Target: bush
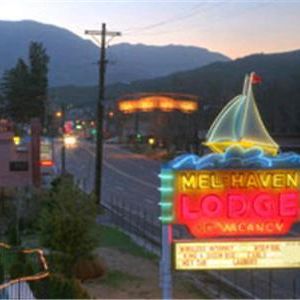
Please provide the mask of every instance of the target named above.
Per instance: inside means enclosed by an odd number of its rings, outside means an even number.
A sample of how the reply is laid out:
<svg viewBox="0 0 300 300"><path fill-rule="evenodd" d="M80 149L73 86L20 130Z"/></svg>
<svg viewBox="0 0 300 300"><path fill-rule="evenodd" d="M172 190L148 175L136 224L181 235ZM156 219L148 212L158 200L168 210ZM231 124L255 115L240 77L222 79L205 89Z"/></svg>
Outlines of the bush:
<svg viewBox="0 0 300 300"><path fill-rule="evenodd" d="M60 265L60 270L58 264L54 269L64 273L64 275L72 277L72 268L80 258L85 257L94 250L98 243L98 238L96 234L96 206L93 198L85 194L68 178L61 178L55 182L52 190L44 196L44 205L39 220L39 238L42 245L48 248L55 253L59 253L60 258L55 261Z"/></svg>
<svg viewBox="0 0 300 300"><path fill-rule="evenodd" d="M12 264L9 270L11 280L12 279L14 279L19 278L26 275L30 275L28 274L26 274L26 269L30 268L28 266L29 263L26 263L26 257L24 253L20 252L18 252L16 256L15 262Z"/></svg>
<svg viewBox="0 0 300 300"><path fill-rule="evenodd" d="M50 276L44 280L30 283L30 286L33 292L34 296L38 299L90 299L89 295L84 288L83 288L78 280L74 279L67 278L62 275L58 274L50 274Z"/></svg>
<svg viewBox="0 0 300 300"><path fill-rule="evenodd" d="M78 260L74 267L74 274L77 279L84 280L91 279L99 277L101 277L105 274L106 268L103 262L97 257L92 257L88 258L82 258Z"/></svg>

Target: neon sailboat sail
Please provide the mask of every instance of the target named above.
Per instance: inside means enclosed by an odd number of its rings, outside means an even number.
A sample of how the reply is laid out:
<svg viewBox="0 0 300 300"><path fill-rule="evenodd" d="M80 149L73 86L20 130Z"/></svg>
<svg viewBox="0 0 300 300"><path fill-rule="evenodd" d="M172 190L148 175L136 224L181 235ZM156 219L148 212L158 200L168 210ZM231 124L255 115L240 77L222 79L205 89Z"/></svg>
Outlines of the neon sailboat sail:
<svg viewBox="0 0 300 300"><path fill-rule="evenodd" d="M277 143L271 137L263 123L255 101L252 89L252 84L254 73L249 74L251 75L246 75L242 94L239 95L232 99L223 109L219 114L213 123L207 134L206 142L204 144L210 148L213 152L222 153L230 146L238 145L245 149L248 149L254 147L261 147L265 153L271 155L275 155L278 153L279 147Z"/></svg>

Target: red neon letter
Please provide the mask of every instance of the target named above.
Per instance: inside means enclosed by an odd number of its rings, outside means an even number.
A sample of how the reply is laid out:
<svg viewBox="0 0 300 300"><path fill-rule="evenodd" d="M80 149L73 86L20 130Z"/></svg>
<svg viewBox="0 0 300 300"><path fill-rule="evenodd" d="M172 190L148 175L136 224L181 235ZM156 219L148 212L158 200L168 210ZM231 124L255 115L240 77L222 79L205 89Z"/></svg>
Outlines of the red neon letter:
<svg viewBox="0 0 300 300"><path fill-rule="evenodd" d="M203 196L201 203L201 211L202 211L204 216L210 217L214 217L221 216L222 214L222 209L223 207L221 199L218 196L214 195L209 195L204 197Z"/></svg>
<svg viewBox="0 0 300 300"><path fill-rule="evenodd" d="M298 197L299 197L297 193L293 193L292 192L288 193L282 193L280 194L279 203L279 212L280 216L285 217L294 217L298 215L297 206Z"/></svg>
<svg viewBox="0 0 300 300"><path fill-rule="evenodd" d="M254 211L259 215L263 217L274 217L274 199L272 199L272 196L264 193L256 196L253 201L254 202L253 205Z"/></svg>
<svg viewBox="0 0 300 300"><path fill-rule="evenodd" d="M191 198L190 200L189 196L183 194L183 195L180 196L181 208L181 214L184 219L189 220L194 220L198 218L199 218L199 209L193 210L190 206Z"/></svg>
<svg viewBox="0 0 300 300"><path fill-rule="evenodd" d="M229 218L236 218L240 217L246 213L247 207L246 199L244 194L229 194L228 197L228 214Z"/></svg>

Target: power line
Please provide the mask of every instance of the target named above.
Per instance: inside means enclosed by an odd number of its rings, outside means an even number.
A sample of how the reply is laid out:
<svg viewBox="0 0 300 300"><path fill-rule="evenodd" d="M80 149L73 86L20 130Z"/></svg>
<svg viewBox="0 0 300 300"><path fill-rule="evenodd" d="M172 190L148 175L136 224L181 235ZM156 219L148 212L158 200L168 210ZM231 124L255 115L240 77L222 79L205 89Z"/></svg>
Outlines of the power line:
<svg viewBox="0 0 300 300"><path fill-rule="evenodd" d="M250 0L244 0L242 3L248 4L250 3L257 4L254 8L245 10L241 13L234 15L230 16L230 20L245 15L254 10L259 9L263 7L268 6L272 4L271 0L265 0L267 1L262 0L262 3L257 3L256 0L248 1ZM137 36L139 35L148 36L155 36L169 34L176 33L180 31L186 31L186 28L183 27L178 29L177 30L173 28L170 30L162 31L158 31L142 33L136 33L133 35ZM219 16L210 23L216 24L221 20L225 18L228 18L228 14L223 16ZM212 2L216 5L211 8L216 8L224 4L223 1L214 1L214 0L210 2ZM207 12L209 10L204 10L206 11L198 11L193 13L189 15L189 17L193 16L198 15L201 13ZM199 29L204 30L202 29L206 30L211 28L211 24L203 26L202 25ZM227 4L233 4L237 2L236 0L232 0L226 3ZM131 33L126 33L128 34L124 34L127 36L131 35ZM179 22L184 19L186 18L181 18L183 19L178 19ZM165 21L164 25L166 25L168 21ZM240 0L239 3L240 3L242 2Z"/></svg>
<svg viewBox="0 0 300 300"><path fill-rule="evenodd" d="M150 30L154 28L160 27L168 24L184 20L185 19L193 16L198 13L200 12L198 11L195 12L195 10L197 10L203 7L203 5L196 5L190 9L188 13L182 14L182 13L178 15L172 17L166 20L162 20L162 21L151 24L141 27L135 27L124 30L124 33L127 35L133 31L136 33L137 32Z"/></svg>

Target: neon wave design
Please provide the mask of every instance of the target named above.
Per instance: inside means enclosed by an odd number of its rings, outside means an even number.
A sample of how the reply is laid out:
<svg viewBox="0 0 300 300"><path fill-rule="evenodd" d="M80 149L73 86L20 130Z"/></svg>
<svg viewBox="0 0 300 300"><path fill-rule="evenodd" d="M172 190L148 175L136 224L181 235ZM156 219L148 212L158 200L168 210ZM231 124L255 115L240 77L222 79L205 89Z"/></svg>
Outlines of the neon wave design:
<svg viewBox="0 0 300 300"><path fill-rule="evenodd" d="M287 152L279 154L276 156L266 155L262 149L258 147L254 147L249 149L245 149L239 146L233 146L226 149L225 153L213 153L201 157L194 154L184 154L177 157L163 166L163 168L168 168L176 170L184 170L188 169L191 170L214 169L255 169L259 168L270 169L283 168L285 169L300 168L300 155L293 152Z"/></svg>

